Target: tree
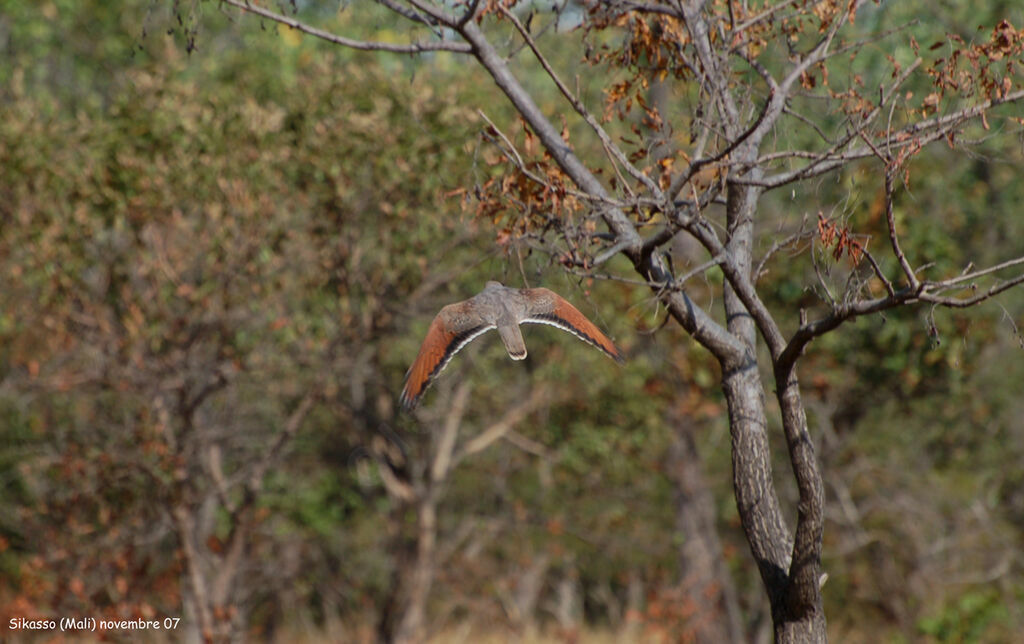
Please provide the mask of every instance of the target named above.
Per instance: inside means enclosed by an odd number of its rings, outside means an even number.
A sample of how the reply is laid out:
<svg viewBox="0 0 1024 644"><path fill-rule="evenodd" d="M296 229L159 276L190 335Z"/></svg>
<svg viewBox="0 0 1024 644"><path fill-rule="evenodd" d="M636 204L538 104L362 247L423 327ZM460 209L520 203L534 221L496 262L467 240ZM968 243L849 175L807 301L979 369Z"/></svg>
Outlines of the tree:
<svg viewBox="0 0 1024 644"><path fill-rule="evenodd" d="M1024 281L1024 256L978 266L928 265L905 253L904 231L929 224L900 198L900 186L910 187L913 158L929 144L940 141L960 150L998 118L1010 128L1016 120L999 108L1024 98L1018 74L1024 35L1004 19L974 44L954 34L922 53L915 39L898 28L887 34L859 33L856 20L874 10L867 2L650 2L564 3L541 15L530 3L379 1L412 35L406 44L348 37L242 0L220 3L346 47L414 55L440 51L470 57L486 71L526 124L521 135L511 136L491 122L486 131L508 160L503 173L477 187L479 213L494 220L505 240L525 240L547 250L571 273L593 278L620 255L680 326L717 359L730 422L735 497L742 525L765 588L778 641L822 641L825 637L821 567L824 491L796 368L812 341L860 317L912 305L958 308L974 306ZM855 165L876 173L882 206L879 231L858 231L842 218L822 215L809 222L792 218L779 230L762 214L767 195ZM561 21L581 22L583 54L605 83L603 116L546 54L541 37ZM804 287L820 297L796 309L768 307L763 276L782 250L808 249L813 268ZM799 499L792 529L782 508L772 472L766 378L771 378ZM561 106L544 109L524 80L524 47L557 90ZM722 296L704 307L692 296L694 277L717 274ZM701 256L688 270L675 266L669 249L682 238L694 240ZM653 83L670 83L673 100L667 109L646 95ZM872 62L868 44L906 42L902 51ZM830 258L848 262L848 270L819 270ZM869 248L871 233L885 241Z"/></svg>
<svg viewBox="0 0 1024 644"><path fill-rule="evenodd" d="M181 626L194 639L236 641L265 602L306 571L278 564L302 549L321 525L307 519L324 508L305 499L325 476L319 441L343 453L380 428L374 412L385 386L388 328L395 329L396 304L380 294L415 285L403 303L415 308L451 276L437 273L432 285L423 284L419 248L442 243L454 257L473 235L439 224L402 229L408 209L431 208L444 186L442 180L411 183L389 163L362 162L377 145L401 146L412 161L444 165L449 154L435 137L418 136L424 129L444 132L466 121L463 113L370 69L341 80L322 73L323 60L314 61L321 83L291 87L283 103L258 102L250 73L235 73L229 92L182 79L168 60L155 70L137 70L99 102L87 92L77 113L45 93L15 82L0 136L5 172L31 179L12 184L0 213L0 264L10 277L1 297L3 478L21 483L18 495L3 495L17 521L2 526L0 552L34 553L7 569L1 593L6 617L52 617L48 611L124 619L186 614ZM330 509L357 514L362 504L341 466ZM392 93L395 110L371 111L360 98ZM294 467L309 475L283 499L280 492ZM414 103L421 107L414 127L396 127ZM50 108L57 116L39 119Z"/></svg>

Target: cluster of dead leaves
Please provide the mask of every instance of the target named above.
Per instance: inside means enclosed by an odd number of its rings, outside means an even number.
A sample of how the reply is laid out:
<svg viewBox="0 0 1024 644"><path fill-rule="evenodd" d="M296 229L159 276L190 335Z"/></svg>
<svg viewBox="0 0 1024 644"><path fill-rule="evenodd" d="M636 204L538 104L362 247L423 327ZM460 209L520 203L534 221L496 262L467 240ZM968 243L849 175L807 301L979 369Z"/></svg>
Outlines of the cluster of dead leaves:
<svg viewBox="0 0 1024 644"><path fill-rule="evenodd" d="M831 218L825 218L823 214L818 213L817 232L819 240L828 248L832 249L832 257L838 262L845 254L854 266L859 264L866 250L867 244L867 237L854 234L847 226L841 225ZM865 239L861 242L858 237Z"/></svg>
<svg viewBox="0 0 1024 644"><path fill-rule="evenodd" d="M575 221L585 206L576 195L572 182L547 151L543 150L525 122L520 121L514 144L519 152L514 161L504 154L496 154L485 161L490 166L498 168L498 172L479 185L474 191L473 209L476 216L489 221L496 228L496 243L507 250L515 240L528 236L542 237L552 230L569 239L580 238ZM483 134L493 139L500 134L489 126ZM563 129L562 138L568 143L568 131Z"/></svg>
<svg viewBox="0 0 1024 644"><path fill-rule="evenodd" d="M922 106L922 113L933 113L937 111L942 100L949 94L956 94L964 98L979 97L995 101L1006 98L1020 82L1014 80L1024 62L1024 30L1018 30L1007 20L1002 20L992 29L988 40L977 44L966 42L957 34L948 34L946 39L933 43L929 49L936 50L947 46L952 50L949 55L936 59L927 70L935 88L934 92L925 97ZM914 42L915 51L920 47Z"/></svg>

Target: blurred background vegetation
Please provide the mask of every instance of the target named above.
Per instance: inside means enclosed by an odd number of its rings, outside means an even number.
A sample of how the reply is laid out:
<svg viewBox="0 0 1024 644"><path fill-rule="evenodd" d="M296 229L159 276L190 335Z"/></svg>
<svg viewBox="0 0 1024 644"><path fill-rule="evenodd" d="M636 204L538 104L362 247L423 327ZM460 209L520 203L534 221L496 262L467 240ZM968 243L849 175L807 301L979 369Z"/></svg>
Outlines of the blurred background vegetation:
<svg viewBox="0 0 1024 644"><path fill-rule="evenodd" d="M514 120L481 72L442 54L410 60L340 50L254 20L236 22L208 6L202 23L167 32L175 20L166 7L143 0L21 3L0 0L0 276L0 617L105 616L116 618L182 616L192 596L188 548L213 588L223 582L234 632L258 638L371 639L398 600L419 514L385 479L398 474L436 504L436 575L426 607L429 631L438 641L549 636L672 641L693 622L677 552L688 539L671 508L679 489L666 422L685 427L699 453L744 634L761 637L771 626L733 506L727 429L713 362L674 325L664 327L645 290L624 283L571 280L550 258L498 242L492 222L477 220L466 206L467 191L496 173L476 105L504 124ZM836 641L1008 642L1024 628L1024 413L1023 294L1017 289L973 312L910 309L857 322L813 346L801 373L828 492L826 615ZM918 160L908 201L932 220L904 232L913 253L946 266L1022 254L1023 142L993 132L967 161L938 147ZM402 378L435 311L476 292L487 279L554 287L610 333L630 357L622 369L544 328L530 328L527 364L508 364L499 343L484 342L463 352L429 394L419 422L395 412ZM849 171L773 200L766 221L840 213L860 234L884 235L880 186L852 166ZM919 15L915 30L932 36L1022 15L1014 3L911 2L869 14L858 25L866 31ZM464 457L438 485L428 479L439 428L457 422L464 444L539 389L558 392L523 411L503 440ZM811 263L806 254L769 266L773 304L800 307ZM331 19L379 26L377 13L351 9ZM231 560L233 537L245 530L241 560ZM295 420L294 437L267 454Z"/></svg>

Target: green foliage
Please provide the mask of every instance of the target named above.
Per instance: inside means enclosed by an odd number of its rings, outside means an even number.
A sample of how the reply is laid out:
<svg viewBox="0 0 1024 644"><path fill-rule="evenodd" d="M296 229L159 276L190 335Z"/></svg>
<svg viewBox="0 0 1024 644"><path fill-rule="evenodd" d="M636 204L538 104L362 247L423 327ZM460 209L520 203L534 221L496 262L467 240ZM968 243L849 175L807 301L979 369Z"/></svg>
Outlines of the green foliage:
<svg viewBox="0 0 1024 644"><path fill-rule="evenodd" d="M27 57L10 72L27 80L13 89L0 136L5 175L22 177L5 189L0 246L5 272L12 277L1 296L3 374L15 387L4 392L5 502L26 521L3 525L5 567L22 571L19 583L3 591L43 609L63 596L64 606L123 612L125 598L172 613L181 596L157 590L160 576L180 574L165 512L182 491L174 482L183 465L198 490L211 483L191 454L194 420L178 414L178 403L192 399L203 405L203 422L228 432L214 441L223 449L228 476L244 467L272 441L296 395L322 380L328 341L355 357L371 338L380 360L405 361L384 342L407 314L392 304L422 282L433 248L443 243L454 258L470 237L457 217L433 216L447 208L440 195L456 185L464 141L472 138L472 117L426 83L410 84L367 65L339 67L332 58L288 56L292 46L282 41L280 52L300 72L286 79L261 73L266 60L235 57L212 77L179 59L130 67L111 84L90 85L86 101L68 97L36 73L35 60ZM340 475L314 456L341 429L351 450L360 442L350 421L336 414L315 416L322 439L298 444L313 475L300 487L271 484L266 509L290 506L293 512L272 515L256 551L272 548L277 528L303 539L324 540L348 522L348 553L378 544L371 529L374 513L341 463ZM18 554L43 541L64 544L63 554L41 561L45 571L61 570L64 583L29 566ZM343 359L329 372L328 391L348 393ZM371 567L351 583L382 586L381 572ZM375 376L374 388L397 386L401 371ZM131 547L150 528L161 538L144 537L150 548ZM111 557L123 557L124 566L105 574ZM380 155L381 149L402 149L402 159ZM155 561L151 547L170 555ZM15 13L9 19L31 21L32 16ZM82 529L62 530L69 519ZM227 524L212 536L227 538ZM352 519L369 510L369 521ZM422 180L408 180L414 167ZM62 590L73 579L71 597Z"/></svg>
<svg viewBox="0 0 1024 644"><path fill-rule="evenodd" d="M487 81L440 55L411 62L338 50L272 27L241 29L213 10L201 22L200 55L185 56L181 31L166 36L165 9L141 0L129 3L1 3L0 18L12 54L0 70L0 169L7 180L0 192L0 505L0 604L22 611L110 614L182 611L182 558L167 509L193 495L214 498L212 477L174 404L215 384L194 420L223 453L223 474L232 479L267 450L306 390L322 386L324 395L266 479L255 513L248 623L256 630L285 620L282 596L316 621L365 616L385 598L396 562L391 546L395 505L360 455L382 427L416 450L432 438L394 410L402 374L438 306L473 293L488 277L550 284L561 270L527 246L498 248L487 223L463 218L451 193L498 176L490 148L478 148L480 121L469 105L489 98ZM511 570L542 554L577 572L586 590L608 586L621 598L631 573L654 585L675 584L679 544L664 456L675 426L697 426L729 553L744 549L730 496L730 466L716 366L672 328L646 336L661 316L642 289L564 280L554 284L626 348L631 360L621 369L560 333L536 326L526 330L531 358L510 366L495 338L462 353L426 400L426 418L445 406L453 381L469 377L475 385L464 431L472 435L532 388L556 389L564 398L516 428L545 449L542 458L499 443L455 470L440 506L440 537L458 536L463 525L499 527L452 556L439 578L436 602L473 615L498 615ZM834 517L827 530L828 612L837 629L900 612L884 629L912 628L937 641L996 641L1015 624L1000 595L970 584L931 613L945 571L926 565L933 535L951 535L965 550L1001 553L1015 548L1024 522L1019 478L1021 413L1013 333L995 309L989 318L911 310L859 321L811 346L803 373L824 464L865 515L858 525ZM966 261L999 258L1024 232L1020 218L994 216L1023 200L1018 143L993 135L973 163L953 170L946 152L920 156L897 212L906 249L941 278L959 272ZM798 196L800 214L837 213L875 249L887 242L874 187L853 169ZM768 303L781 309L823 311L810 253L769 263ZM818 251L829 284L841 288L855 269ZM218 505L208 546L213 553L230 536L231 514ZM792 223L793 204L771 202L764 217ZM990 520L957 522L978 498ZM364 13L327 15L328 26L358 24ZM737 578L755 578L745 558L729 554ZM715 273L695 296L717 297L722 283ZM956 565L988 570L992 560L980 555ZM589 100L599 104L599 82L583 79ZM487 114L504 125L509 116L489 104ZM885 12L861 13L866 30ZM902 585L915 572L926 580L911 590ZM1020 319L1020 300L1010 299L1010 317Z"/></svg>
<svg viewBox="0 0 1024 644"><path fill-rule="evenodd" d="M939 614L921 619L918 624L919 632L937 642L966 642L1003 641L1014 636L1008 623L1009 613L1003 598L996 591L968 593L960 597Z"/></svg>

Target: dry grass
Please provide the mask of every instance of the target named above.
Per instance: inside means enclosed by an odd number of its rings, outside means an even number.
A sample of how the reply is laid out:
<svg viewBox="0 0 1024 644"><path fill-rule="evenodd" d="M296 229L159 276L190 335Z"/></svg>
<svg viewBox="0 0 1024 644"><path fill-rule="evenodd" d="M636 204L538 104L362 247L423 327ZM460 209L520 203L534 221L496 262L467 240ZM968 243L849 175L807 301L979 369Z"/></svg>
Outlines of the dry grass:
<svg viewBox="0 0 1024 644"><path fill-rule="evenodd" d="M476 624L469 621L449 627L434 634L427 640L427 644L637 644L660 641L639 629L614 631L606 628L582 628L570 631L556 628L530 629L523 633L489 624ZM329 642L344 642L354 644L370 644L374 641L372 629L367 627L340 627L324 630L308 629L289 629L279 634L274 641L280 644L325 644Z"/></svg>

